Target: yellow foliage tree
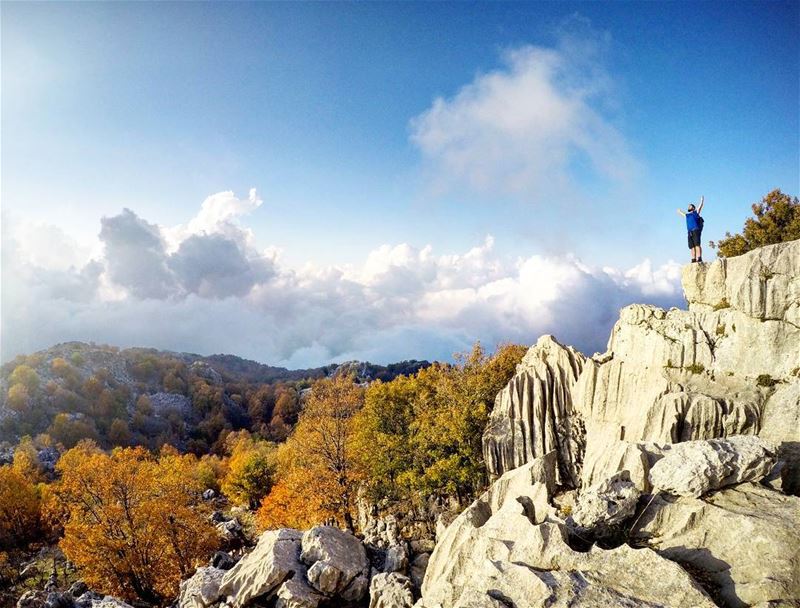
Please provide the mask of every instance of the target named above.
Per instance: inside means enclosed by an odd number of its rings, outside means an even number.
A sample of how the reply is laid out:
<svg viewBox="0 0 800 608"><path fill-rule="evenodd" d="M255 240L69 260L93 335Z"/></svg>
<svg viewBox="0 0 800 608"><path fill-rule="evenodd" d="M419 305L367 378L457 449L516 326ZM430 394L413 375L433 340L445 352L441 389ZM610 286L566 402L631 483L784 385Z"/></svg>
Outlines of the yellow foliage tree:
<svg viewBox="0 0 800 608"><path fill-rule="evenodd" d="M230 454L227 473L224 478L221 485L222 492L234 503L240 505L246 505L252 508L257 508L262 498L268 494L272 486L276 465L276 447L273 443L253 438L247 430L234 433L230 433L226 439L226 444Z"/></svg>
<svg viewBox="0 0 800 608"><path fill-rule="evenodd" d="M28 540L35 536L40 526L40 501L39 494L35 485L11 466L0 466L0 548L10 548L24 544Z"/></svg>
<svg viewBox="0 0 800 608"><path fill-rule="evenodd" d="M358 455L359 445L355 440L354 417L363 405L364 391L351 377L340 375L329 379L318 380L314 385L294 431L286 443L281 446L278 457L280 480L275 492L263 499L258 515L259 523L266 528L282 525L300 525L325 522L332 519L352 530L356 493L359 482L363 479L362 458Z"/></svg>
<svg viewBox="0 0 800 608"><path fill-rule="evenodd" d="M45 479L44 471L38 456L37 451L32 439L28 436L23 437L15 448L14 452L13 469L22 477L33 483L43 482Z"/></svg>
<svg viewBox="0 0 800 608"><path fill-rule="evenodd" d="M138 598L153 604L162 604L177 593L180 580L188 576L199 562L204 561L217 545L218 539L199 496L203 489L197 474L197 460L192 456L182 456L167 450L157 459L141 448L116 449L110 454L99 451L92 442L81 442L62 457L58 464L61 479L54 491L66 514L63 539L60 544L66 556L78 566L82 576L93 589L133 600Z"/></svg>

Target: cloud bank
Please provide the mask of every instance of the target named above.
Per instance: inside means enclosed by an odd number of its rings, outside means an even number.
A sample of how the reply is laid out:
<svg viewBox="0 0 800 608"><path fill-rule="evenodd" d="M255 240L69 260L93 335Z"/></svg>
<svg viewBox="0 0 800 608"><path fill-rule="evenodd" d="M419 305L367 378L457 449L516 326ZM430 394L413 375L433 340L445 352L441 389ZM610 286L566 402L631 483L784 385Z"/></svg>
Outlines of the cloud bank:
<svg viewBox="0 0 800 608"><path fill-rule="evenodd" d="M655 268L646 260L630 269L596 268L572 256L532 256L510 259L497 254L491 235L468 251L457 253L438 252L432 245L386 244L369 253L361 264L350 266L312 265L296 269L283 264L273 250L259 250L243 218L261 204L254 190L243 200L226 191L207 198L196 216L183 225L170 227L155 225L128 209L100 220L100 246L94 255L79 261L74 241L54 227L36 227L50 237L47 256L37 249L46 245L28 237L31 227L3 221L2 359L68 340L89 340L127 346L138 345L203 353L232 353L273 364L300 367L350 359L387 362L408 358L449 359L452 353L467 349L476 339L491 347L501 341L531 343L546 332L589 353L602 350L619 308L631 302L650 302L668 306L682 303L677 262Z"/></svg>

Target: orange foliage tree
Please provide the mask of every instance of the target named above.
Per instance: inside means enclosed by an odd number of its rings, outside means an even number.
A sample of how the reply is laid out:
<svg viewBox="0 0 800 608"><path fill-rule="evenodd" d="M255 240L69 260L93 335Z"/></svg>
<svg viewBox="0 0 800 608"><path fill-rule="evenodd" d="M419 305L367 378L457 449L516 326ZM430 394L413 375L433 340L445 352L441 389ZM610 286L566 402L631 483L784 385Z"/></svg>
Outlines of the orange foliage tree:
<svg viewBox="0 0 800 608"><path fill-rule="evenodd" d="M363 476L358 446L355 441L354 417L363 405L365 391L349 377L341 375L333 378L318 380L314 385L294 431L285 444L279 449L278 462L279 480L273 490L263 501L258 513L258 521L263 528L285 526L301 527L334 519L352 530L357 487Z"/></svg>
<svg viewBox="0 0 800 608"><path fill-rule="evenodd" d="M79 567L82 576L92 588L129 599L139 598L153 604L162 604L177 593L180 580L188 576L199 561L204 561L217 545L218 539L199 496L203 489L197 474L197 460L192 456L183 456L165 449L157 459L142 448L119 448L108 454L101 451L92 443L84 441L63 455L57 467L62 476L54 491L66 514L63 539L60 544L66 556Z"/></svg>

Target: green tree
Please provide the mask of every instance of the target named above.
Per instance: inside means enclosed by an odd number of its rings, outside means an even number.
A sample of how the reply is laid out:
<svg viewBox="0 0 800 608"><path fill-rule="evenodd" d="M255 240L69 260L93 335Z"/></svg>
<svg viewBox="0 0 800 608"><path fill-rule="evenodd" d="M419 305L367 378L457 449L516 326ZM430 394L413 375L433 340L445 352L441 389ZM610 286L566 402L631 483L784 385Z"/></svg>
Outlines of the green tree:
<svg viewBox="0 0 800 608"><path fill-rule="evenodd" d="M364 464L367 471L368 488L376 495L413 498L417 496L436 494L456 495L460 500L472 498L485 487L486 480L481 445L481 437L496 395L512 376L525 351L524 347L516 345L501 345L491 357L477 343L470 353L456 356L456 365L436 364L420 371L412 377L399 377L388 383L374 383L367 390L365 406L358 416L356 425L358 440L367 459Z"/></svg>
<svg viewBox="0 0 800 608"><path fill-rule="evenodd" d="M754 217L746 219L741 233L733 234L726 232L726 237L716 243L712 242L710 246L717 247L720 255L726 257L734 257L765 245L800 239L800 202L797 197L793 197L783 193L780 189L776 189L764 196L761 202L751 205Z"/></svg>

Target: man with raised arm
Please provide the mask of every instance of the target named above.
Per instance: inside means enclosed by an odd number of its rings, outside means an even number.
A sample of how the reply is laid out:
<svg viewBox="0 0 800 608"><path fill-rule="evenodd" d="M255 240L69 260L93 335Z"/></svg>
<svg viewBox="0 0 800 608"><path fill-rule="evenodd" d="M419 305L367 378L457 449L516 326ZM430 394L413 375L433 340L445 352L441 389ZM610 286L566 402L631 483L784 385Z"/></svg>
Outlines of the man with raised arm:
<svg viewBox="0 0 800 608"><path fill-rule="evenodd" d="M679 215L685 216L688 234L688 245L692 255L691 263L703 263L702 256L701 237L703 226L703 219L700 215L704 205L704 196L701 196L699 206L696 208L694 204L689 204L687 211L685 212L679 208L677 211Z"/></svg>

